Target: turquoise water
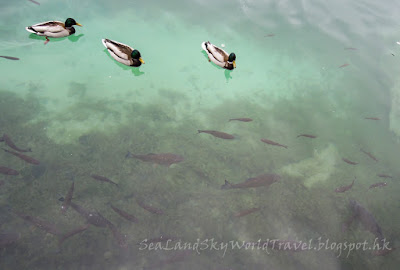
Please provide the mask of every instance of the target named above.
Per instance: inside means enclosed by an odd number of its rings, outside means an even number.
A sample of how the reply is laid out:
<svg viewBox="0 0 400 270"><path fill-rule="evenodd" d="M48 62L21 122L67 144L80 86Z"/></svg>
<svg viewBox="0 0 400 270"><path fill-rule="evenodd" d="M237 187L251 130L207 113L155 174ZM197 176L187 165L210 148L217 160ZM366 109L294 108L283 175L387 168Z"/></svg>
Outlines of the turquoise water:
<svg viewBox="0 0 400 270"><path fill-rule="evenodd" d="M32 165L5 152L0 154L0 165L17 170L18 176L0 175L0 232L11 238L0 238L0 269L303 269L334 269L397 269L399 263L398 250L383 256L372 256L373 250L335 249L340 244L368 241L370 248L375 237L355 221L346 232L341 227L352 216L348 200L354 199L372 214L392 248L399 246L399 186L400 87L398 79L400 50L398 17L400 4L394 1L377 2L372 0L323 2L319 1L184 1L41 1L39 6L27 0L0 2L0 55L18 57L19 61L0 58L0 134L7 133L19 148L32 147L32 153L24 153L40 161L40 165ZM65 197L73 181L75 186L72 201L90 211L97 211L114 225L126 244L121 244L109 225L105 228L92 225L58 245L59 236L53 235L16 215L21 213L53 223L64 234L88 222L72 208L62 215L60 197ZM55 39L44 45L45 38L29 34L24 27L48 20L65 21L69 16L82 24L73 36ZM113 39L138 49L146 63L138 68L126 67L112 59L101 43L102 38ZM295 252L284 250L261 250L231 247L231 242L254 242L274 239L311 243L310 250ZM207 40L229 52L235 52L237 69L226 71L209 62L200 45ZM225 179L234 184L267 173L279 174L281 179L268 187L221 190ZM183 156L184 161L168 167L125 158L128 151L135 154L170 153ZM197 130L216 130L235 135L235 140L225 140L206 134L197 134ZM131 223L110 209L111 204L137 217L138 223ZM143 244L144 240L162 236L175 238L169 242L160 239L157 251ZM136 199L164 211L161 216L142 208ZM93 180L91 174L106 176L119 186ZM259 142L262 137L286 145L288 149ZM338 187L348 185L356 178L354 186L344 193L333 192ZM378 182L386 182L388 186L372 189L368 186ZM255 212L235 218L245 209L259 208ZM239 117L253 118L252 122L227 121ZM327 241L336 245L318 249L318 243ZM211 241L229 245L226 249L210 245ZM300 134L312 134L318 138L296 137ZM342 157L359 164L353 165L343 162ZM177 243L190 245L177 251ZM394 178L380 178L376 174L386 174ZM361 149L375 157L378 161L363 153ZM381 120L370 120L365 117L375 117ZM3 149L11 149L2 142Z"/></svg>

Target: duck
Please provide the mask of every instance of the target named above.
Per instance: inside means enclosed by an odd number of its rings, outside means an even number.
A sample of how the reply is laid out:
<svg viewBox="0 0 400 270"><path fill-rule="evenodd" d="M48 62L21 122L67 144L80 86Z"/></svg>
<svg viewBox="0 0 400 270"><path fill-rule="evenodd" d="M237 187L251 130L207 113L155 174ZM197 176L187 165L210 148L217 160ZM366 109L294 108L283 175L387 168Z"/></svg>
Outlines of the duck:
<svg viewBox="0 0 400 270"><path fill-rule="evenodd" d="M59 38L69 36L75 33L75 29L74 29L73 25L82 26L82 25L76 22L75 19L71 18L67 18L65 22L66 23L64 23L60 21L48 21L40 23L30 26L26 27L26 30L39 36L45 36L46 38L46 43L49 42L48 36L49 37Z"/></svg>
<svg viewBox="0 0 400 270"><path fill-rule="evenodd" d="M207 54L209 59L209 61L211 61L215 64L225 69L232 70L237 67L235 62L236 58L235 52L234 54L233 52L229 54L224 50L207 41L208 42L203 42L201 45L203 49Z"/></svg>
<svg viewBox="0 0 400 270"><path fill-rule="evenodd" d="M145 63L141 56L140 52L136 49L134 49L131 47L127 45L113 40L107 39L102 39L102 43L107 49L111 56L117 61L125 65L130 66L138 67Z"/></svg>

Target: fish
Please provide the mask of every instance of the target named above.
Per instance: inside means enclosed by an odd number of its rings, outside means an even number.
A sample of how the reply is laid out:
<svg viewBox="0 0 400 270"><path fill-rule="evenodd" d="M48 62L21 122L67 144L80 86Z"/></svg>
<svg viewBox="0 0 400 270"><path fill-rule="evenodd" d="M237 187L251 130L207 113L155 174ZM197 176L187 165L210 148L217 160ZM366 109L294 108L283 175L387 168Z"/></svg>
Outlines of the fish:
<svg viewBox="0 0 400 270"><path fill-rule="evenodd" d="M359 150L375 161L378 162L378 159L375 157L369 152L367 152L362 149Z"/></svg>
<svg viewBox="0 0 400 270"><path fill-rule="evenodd" d="M128 151L128 153L125 158L135 158L140 160L144 162L148 162L166 166L168 167L174 164L182 162L184 159L184 157L176 154L168 153L162 153L156 154L152 153L141 155L137 154L133 154Z"/></svg>
<svg viewBox="0 0 400 270"><path fill-rule="evenodd" d="M110 223L108 226L112 233L114 238L117 242L120 247L125 249L126 248L128 247L126 240L126 235L122 234L114 224Z"/></svg>
<svg viewBox="0 0 400 270"><path fill-rule="evenodd" d="M125 241L125 236L120 233L114 224L104 217L97 211L89 211L86 209L72 202L71 203L71 207L75 209L79 214L86 218L86 219L88 223L97 227L108 228L112 231L114 237L117 241L120 246L123 247L127 247L127 245Z"/></svg>
<svg viewBox="0 0 400 270"><path fill-rule="evenodd" d="M55 226L57 225L48 222L39 218L33 216L27 215L17 212L15 212L16 215L27 221L31 223L40 229L41 229L47 232L48 233L55 235L59 235L61 234L60 230Z"/></svg>
<svg viewBox="0 0 400 270"><path fill-rule="evenodd" d="M64 199L63 203L61 207L61 213L64 214L68 209L71 203L72 198L74 189L74 182L72 182L71 186L65 198Z"/></svg>
<svg viewBox="0 0 400 270"><path fill-rule="evenodd" d="M104 228L112 224L111 222L102 216L99 212L95 211L90 211L72 202L70 203L71 207L75 210L82 216L85 218L86 218L87 222L97 227L102 227Z"/></svg>
<svg viewBox="0 0 400 270"><path fill-rule="evenodd" d="M150 205L144 204L142 200L136 199L137 204L141 207L149 212L151 212L151 213L160 215L164 214L164 211L160 209L154 207Z"/></svg>
<svg viewBox="0 0 400 270"><path fill-rule="evenodd" d="M286 148L288 148L288 146L280 144L276 142L272 141L268 139L261 139L261 141L267 144L274 145L274 146L278 146Z"/></svg>
<svg viewBox="0 0 400 270"><path fill-rule="evenodd" d="M372 120L382 120L380 118L374 117L365 117L365 119Z"/></svg>
<svg viewBox="0 0 400 270"><path fill-rule="evenodd" d="M385 178L394 178L392 176L385 174L377 174L378 177Z"/></svg>
<svg viewBox="0 0 400 270"><path fill-rule="evenodd" d="M300 137L317 138L317 136L308 134L301 134L297 136L297 138Z"/></svg>
<svg viewBox="0 0 400 270"><path fill-rule="evenodd" d="M2 166L0 166L0 173L6 175L19 175L19 172L13 169Z"/></svg>
<svg viewBox="0 0 400 270"><path fill-rule="evenodd" d="M37 160L33 158L23 154L16 152L8 150L3 148L4 151L13 155L31 164L38 165L41 163Z"/></svg>
<svg viewBox="0 0 400 270"><path fill-rule="evenodd" d="M89 228L90 224L85 224L85 225L78 227L60 236L59 240L58 241L58 245L61 246L64 241L69 238L75 235L84 231Z"/></svg>
<svg viewBox="0 0 400 270"><path fill-rule="evenodd" d="M357 215L353 214L342 224L341 232L342 231L343 233L347 231L354 220L355 220L356 216Z"/></svg>
<svg viewBox="0 0 400 270"><path fill-rule="evenodd" d="M198 130L198 133L205 133L213 135L213 136L218 138L231 140L235 138L233 135L226 133L218 131L212 130Z"/></svg>
<svg viewBox="0 0 400 270"><path fill-rule="evenodd" d="M230 121L228 122L233 121L237 121L246 122L250 122L254 120L250 118L233 118L228 120Z"/></svg>
<svg viewBox="0 0 400 270"><path fill-rule="evenodd" d="M239 212L235 214L234 213L234 217L238 217L236 218L240 217L253 213L261 209L259 208L249 208L251 209L247 209Z"/></svg>
<svg viewBox="0 0 400 270"><path fill-rule="evenodd" d="M353 165L357 165L359 163L351 161L345 158L342 158L343 161L349 164Z"/></svg>
<svg viewBox="0 0 400 270"><path fill-rule="evenodd" d="M118 214L122 217L129 221L134 222L134 223L138 222L138 219L134 216L122 210L115 207L111 204L110 203L110 207Z"/></svg>
<svg viewBox="0 0 400 270"><path fill-rule="evenodd" d="M369 189L378 187L382 187L387 186L387 183L385 182L380 182L378 183L377 183L370 185Z"/></svg>
<svg viewBox="0 0 400 270"><path fill-rule="evenodd" d="M350 65L347 63L344 64L338 67L341 68L346 67Z"/></svg>
<svg viewBox="0 0 400 270"><path fill-rule="evenodd" d="M3 141L11 148L19 152L32 152L31 148L24 149L18 148L7 134L3 134L2 140L0 141Z"/></svg>
<svg viewBox="0 0 400 270"><path fill-rule="evenodd" d="M94 174L89 175L94 179L99 181L106 182L116 185L118 188L118 184L111 180L106 177Z"/></svg>
<svg viewBox="0 0 400 270"><path fill-rule="evenodd" d="M2 248L15 242L19 240L21 235L19 233L9 232L0 232L0 248Z"/></svg>
<svg viewBox="0 0 400 270"><path fill-rule="evenodd" d="M381 227L379 226L377 222L373 216L369 211L356 201L354 200L350 200L350 209L353 213L352 217L348 222L347 226L350 226L352 221L357 220L361 223L364 228L370 232L381 242L384 238Z"/></svg>
<svg viewBox="0 0 400 270"><path fill-rule="evenodd" d="M353 184L354 186L355 178L350 185L344 186L339 187L335 189L335 192L340 193L346 192L347 191L352 188Z"/></svg>
<svg viewBox="0 0 400 270"><path fill-rule="evenodd" d="M4 58L10 60L21 60L19 58L10 56L0 56L2 58Z"/></svg>
<svg viewBox="0 0 400 270"><path fill-rule="evenodd" d="M247 188L252 188L264 186L269 186L274 183L280 180L281 176L274 174L264 174L253 178L250 178L243 182L235 184L232 184L226 180L225 181L224 185L221 186L221 189L231 189L240 188L238 189Z"/></svg>
<svg viewBox="0 0 400 270"><path fill-rule="evenodd" d="M37 5L40 5L40 3L34 0L27 0Z"/></svg>

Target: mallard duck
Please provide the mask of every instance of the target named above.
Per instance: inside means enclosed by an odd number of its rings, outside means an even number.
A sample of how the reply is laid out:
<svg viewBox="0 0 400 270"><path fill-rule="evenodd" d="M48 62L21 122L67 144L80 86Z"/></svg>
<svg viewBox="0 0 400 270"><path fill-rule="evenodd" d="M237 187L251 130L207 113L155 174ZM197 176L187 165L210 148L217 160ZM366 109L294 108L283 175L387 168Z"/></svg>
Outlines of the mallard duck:
<svg viewBox="0 0 400 270"><path fill-rule="evenodd" d="M107 49L111 56L117 61L125 65L130 66L139 67L140 65L145 63L143 59L142 60L141 55L139 51L125 44L115 41L108 39L102 39L102 43Z"/></svg>
<svg viewBox="0 0 400 270"><path fill-rule="evenodd" d="M212 44L208 41L202 43L202 47L206 52L210 61L211 61L215 64L221 67L229 70L233 70L236 66L235 59L236 61L236 55L233 53L228 54L227 52L220 48Z"/></svg>
<svg viewBox="0 0 400 270"><path fill-rule="evenodd" d="M37 35L46 37L46 42L50 41L49 40L48 37L52 37L56 38L65 37L71 35L75 33L75 30L73 26L74 25L82 26L82 25L78 23L72 18L67 18L69 19L66 19L65 23L58 21L49 21L40 23L30 26L26 27L26 30Z"/></svg>

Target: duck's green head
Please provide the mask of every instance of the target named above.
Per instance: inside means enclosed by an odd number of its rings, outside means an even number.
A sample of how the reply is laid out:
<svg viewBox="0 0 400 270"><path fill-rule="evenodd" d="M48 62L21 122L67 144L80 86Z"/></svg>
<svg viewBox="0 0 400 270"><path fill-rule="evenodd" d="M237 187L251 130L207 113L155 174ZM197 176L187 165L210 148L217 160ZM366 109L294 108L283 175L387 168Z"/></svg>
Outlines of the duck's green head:
<svg viewBox="0 0 400 270"><path fill-rule="evenodd" d="M231 53L229 56L228 61L228 63L232 63L234 68L236 68L236 62L235 64L236 57L235 53Z"/></svg>
<svg viewBox="0 0 400 270"><path fill-rule="evenodd" d="M72 27L73 25L82 26L82 25L78 23L72 18L68 18L65 22L65 27Z"/></svg>
<svg viewBox="0 0 400 270"><path fill-rule="evenodd" d="M131 54L132 59L136 59L138 60L143 64L145 63L143 59L142 60L141 55L139 51L135 49L134 49Z"/></svg>

